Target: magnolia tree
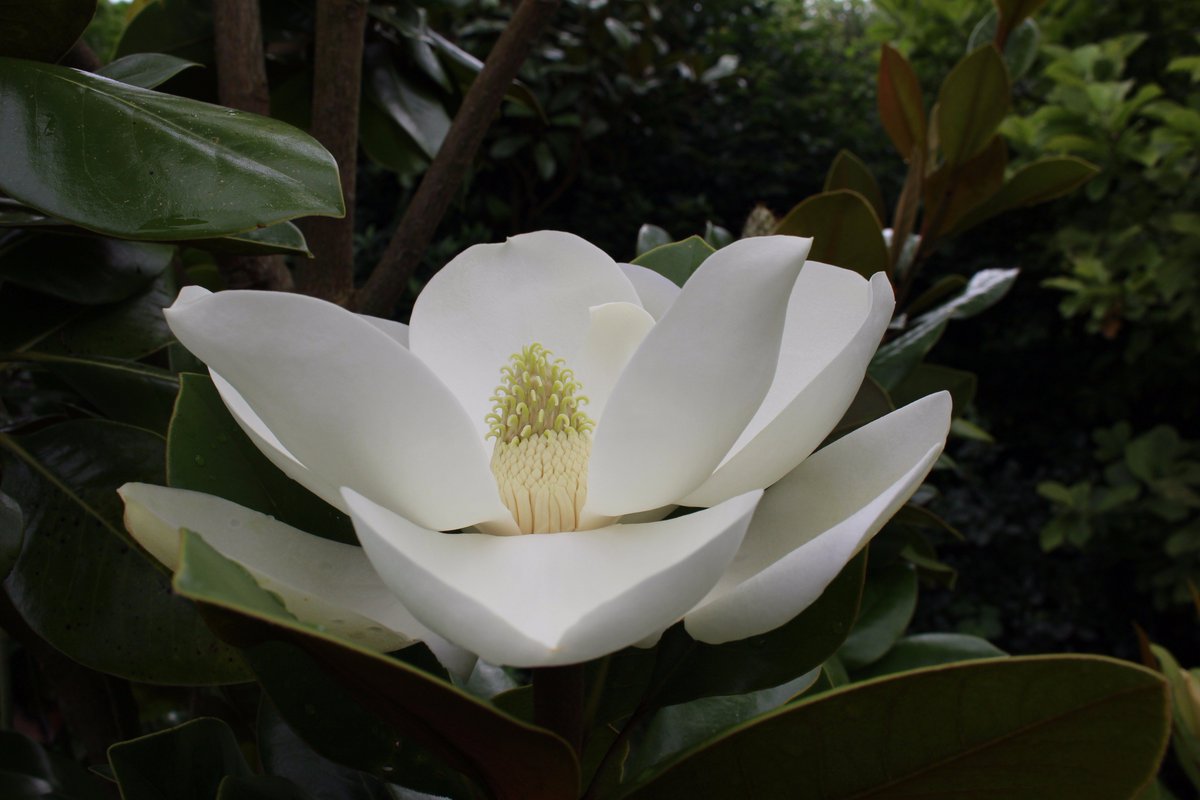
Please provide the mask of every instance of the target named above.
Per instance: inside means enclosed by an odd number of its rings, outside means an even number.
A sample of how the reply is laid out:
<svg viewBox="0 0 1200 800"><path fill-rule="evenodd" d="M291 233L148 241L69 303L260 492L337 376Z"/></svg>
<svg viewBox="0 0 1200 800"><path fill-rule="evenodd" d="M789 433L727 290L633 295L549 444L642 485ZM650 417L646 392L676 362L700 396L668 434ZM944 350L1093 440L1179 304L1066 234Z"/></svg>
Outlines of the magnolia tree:
<svg viewBox="0 0 1200 800"><path fill-rule="evenodd" d="M77 43L94 1L0 2L0 279L0 349L4 350L0 564L8 663L37 664L37 676L4 674L7 683L0 781L19 797L124 798L605 797L1146 797L1170 729L1166 684L1154 671L1099 656L1008 657L984 640L954 633L905 636L920 580L947 578L933 546L946 527L924 507L923 479L938 465L948 434L987 436L961 418L975 377L924 361L950 320L978 313L1004 295L1015 269L944 279L918 295L918 275L939 242L1006 210L1066 194L1094 172L1078 158L1044 158L1010 170L998 126L1007 113L1011 78L1028 66L1036 2L1000 1L930 105L901 53L883 48L878 110L908 174L891 214L868 166L847 151L832 165L825 189L777 221L763 212L739 242L720 231L678 242L647 226L633 263L621 263L569 232L534 232L463 250L420 289L407 324L390 318L502 100L538 102L512 79L558 4L523 0L483 66L430 29L413 6L333 0L291 4L284 23L271 2L142 2L108 64ZM354 168L360 139L377 153L424 147L432 161L380 262L356 288L353 269ZM307 53L296 68L312 95L311 134L270 116L262 47L282 30ZM431 137L415 117L415 90L389 54L399 47L464 92L450 126ZM157 36L186 42L189 30L214 46L196 57L217 74L221 106L153 89L198 64L153 50ZM52 700L57 716L36 714L35 690Z"/></svg>

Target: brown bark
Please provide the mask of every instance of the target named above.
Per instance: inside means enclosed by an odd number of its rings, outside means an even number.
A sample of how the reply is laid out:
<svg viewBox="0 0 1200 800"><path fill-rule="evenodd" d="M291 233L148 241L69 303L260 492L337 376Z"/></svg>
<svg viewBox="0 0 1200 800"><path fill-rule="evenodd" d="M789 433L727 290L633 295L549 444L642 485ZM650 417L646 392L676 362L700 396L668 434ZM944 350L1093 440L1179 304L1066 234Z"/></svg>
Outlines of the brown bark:
<svg viewBox="0 0 1200 800"><path fill-rule="evenodd" d="M356 310L380 316L389 316L404 293L407 283L463 180L502 101L504 94L532 49L534 43L559 6L560 0L522 0L469 90L436 157L421 182L386 250L364 287L355 295L353 305Z"/></svg>
<svg viewBox="0 0 1200 800"><path fill-rule="evenodd" d="M311 133L334 157L338 166L346 211L343 218L314 217L305 221L304 230L314 258L297 265L296 282L298 291L343 305L350 301L353 290L353 242L358 126L364 36L367 16L367 4L361 0L316 0L314 84Z"/></svg>
<svg viewBox="0 0 1200 800"><path fill-rule="evenodd" d="M221 103L228 107L263 115L269 114L269 91L266 75L262 33L258 0L213 0L214 36L218 83L218 95ZM229 288L247 288L289 291L293 288L292 278L282 257L277 256L223 256L217 261L222 277Z"/></svg>

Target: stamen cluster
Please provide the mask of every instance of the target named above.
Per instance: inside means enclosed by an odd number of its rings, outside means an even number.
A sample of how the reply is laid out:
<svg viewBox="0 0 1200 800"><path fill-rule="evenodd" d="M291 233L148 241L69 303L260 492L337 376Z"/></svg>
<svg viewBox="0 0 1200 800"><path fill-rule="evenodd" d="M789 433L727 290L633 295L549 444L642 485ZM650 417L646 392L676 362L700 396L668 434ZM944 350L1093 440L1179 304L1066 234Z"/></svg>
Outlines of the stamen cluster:
<svg viewBox="0 0 1200 800"><path fill-rule="evenodd" d="M552 353L537 343L532 343L510 358L510 363L501 368L502 381L490 399L494 403L493 410L485 419L489 426L488 439L495 438L500 443L509 443L516 439L526 439L549 431L587 433L593 429L594 423L580 408L588 399L578 394L582 386L562 359L554 359Z"/></svg>

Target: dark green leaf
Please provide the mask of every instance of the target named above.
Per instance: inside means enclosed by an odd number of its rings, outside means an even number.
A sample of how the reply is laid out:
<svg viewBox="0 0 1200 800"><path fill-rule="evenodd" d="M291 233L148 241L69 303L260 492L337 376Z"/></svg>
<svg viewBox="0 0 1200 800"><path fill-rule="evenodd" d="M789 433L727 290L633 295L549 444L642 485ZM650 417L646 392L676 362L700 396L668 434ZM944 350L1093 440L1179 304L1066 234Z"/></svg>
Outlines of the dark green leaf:
<svg viewBox="0 0 1200 800"><path fill-rule="evenodd" d="M828 192L839 189L846 189L856 192L868 201L879 220L885 219L887 214L881 189L865 163L850 151L843 149L835 157L826 176L823 191Z"/></svg>
<svg viewBox="0 0 1200 800"><path fill-rule="evenodd" d="M626 796L633 798L752 797L756 800L827 800L871 797L883 800L920 797L966 800L989 797L1029 800L1126 800L1153 777L1169 733L1165 685L1160 677L1144 668L1100 656L1021 657L952 665L851 685L778 710L692 751Z"/></svg>
<svg viewBox="0 0 1200 800"><path fill-rule="evenodd" d="M847 670L854 671L881 658L903 634L911 620L916 606L918 590L915 570L905 563L897 563L870 573L863 593L861 609L857 622L836 655Z"/></svg>
<svg viewBox="0 0 1200 800"><path fill-rule="evenodd" d="M363 102L360 107L360 120L359 131L360 143L365 153L381 166L403 177L413 176L424 170L429 162L419 146L378 107L372 102Z"/></svg>
<svg viewBox="0 0 1200 800"><path fill-rule="evenodd" d="M112 239L46 234L27 235L0 252L0 278L15 284L75 303L93 305L117 302L137 293L162 272L170 262L175 248L168 245L118 241Z"/></svg>
<svg viewBox="0 0 1200 800"><path fill-rule="evenodd" d="M483 62L434 31L427 31L428 37L464 89L469 88L475 77L482 68ZM519 80L514 80L507 89L505 95L506 99L518 103L534 113L542 121L546 121L546 116L535 94Z"/></svg>
<svg viewBox="0 0 1200 800"><path fill-rule="evenodd" d="M289 780L275 776L253 775L248 777L238 776L228 776L221 783L215 800L312 800L313 796Z"/></svg>
<svg viewBox="0 0 1200 800"><path fill-rule="evenodd" d="M632 263L652 270L669 279L681 287L701 264L715 251L712 247L700 237L694 235L680 241L661 245L639 255Z"/></svg>
<svg viewBox="0 0 1200 800"><path fill-rule="evenodd" d="M52 763L40 745L21 734L14 731L0 730L0 786L1 796L15 800L21 800L44 797L59 788Z"/></svg>
<svg viewBox="0 0 1200 800"><path fill-rule="evenodd" d="M217 253L225 253L255 255L280 253L287 254L301 254L311 257L305 238L299 228L291 222L282 222L270 226L224 237L198 240L188 243L193 246Z"/></svg>
<svg viewBox="0 0 1200 800"><path fill-rule="evenodd" d="M0 0L0 56L50 62L56 61L72 47L92 19L96 9L96 0Z"/></svg>
<svg viewBox="0 0 1200 800"><path fill-rule="evenodd" d="M977 379L974 373L926 363L920 363L892 390L891 395L897 406L902 406L928 395L944 390L949 391L953 400L953 414L960 417L974 399L977 385Z"/></svg>
<svg viewBox="0 0 1200 800"><path fill-rule="evenodd" d="M919 81L914 70L901 53L885 43L882 47L880 64L877 80L877 100L879 116L885 130L901 157L907 162L913 155L914 150L925 147L926 135L926 125L924 103Z"/></svg>
<svg viewBox="0 0 1200 800"><path fill-rule="evenodd" d="M173 277L168 273L164 273L140 294L116 304L81 310L78 314L69 315L66 322L46 332L36 340L37 350L43 353L84 358L103 357L137 359L163 348L172 338L161 310L174 300ZM51 315L52 320L59 319L56 312Z"/></svg>
<svg viewBox="0 0 1200 800"><path fill-rule="evenodd" d="M1024 75L1036 60L1040 42L1040 32L1036 22L1027 18L1014 28L1010 28L1011 33L1007 36L1003 52L1004 59L1011 79L1014 82ZM999 18L994 8L981 19L974 28L968 41L967 50L971 51L985 44L994 42Z"/></svg>
<svg viewBox="0 0 1200 800"><path fill-rule="evenodd" d="M850 406L833 430L833 435L844 433L873 421L895 410L896 406L885 389L872 377L864 376L863 382Z"/></svg>
<svg viewBox="0 0 1200 800"><path fill-rule="evenodd" d="M280 693L302 693L300 708L313 707L311 722L326 725L332 733L344 729L315 714L322 696L305 692L306 682L296 682L297 675L312 676L308 663L334 677L356 702L359 715L364 712L390 725L407 741L438 754L452 766L470 775L498 798L565 797L578 793L578 766L567 744L553 735L513 719L426 672L297 622L270 593L260 589L246 570L219 555L194 534L183 533L180 566L173 585L184 596L228 612L220 625L223 635L238 639L275 704L286 714L287 703L281 702ZM297 719L288 717L288 724L298 727Z"/></svg>
<svg viewBox="0 0 1200 800"><path fill-rule="evenodd" d="M1048 0L993 0L1002 18L1003 36L1006 40L1012 31L1025 20L1035 14Z"/></svg>
<svg viewBox="0 0 1200 800"><path fill-rule="evenodd" d="M119 58L136 53L167 53L179 58L202 64L214 64L211 3L206 0L169 0L165 2L146 2L125 27L114 52Z"/></svg>
<svg viewBox="0 0 1200 800"><path fill-rule="evenodd" d="M0 580L6 578L19 555L24 536L23 532L24 528L22 513L20 507L14 499L0 490Z"/></svg>
<svg viewBox="0 0 1200 800"><path fill-rule="evenodd" d="M1066 195L1093 178L1100 171L1097 167L1081 159L1071 156L1059 156L1040 159L1018 169L998 191L987 200L964 215L955 227L953 233L963 231L1008 210L1039 204Z"/></svg>
<svg viewBox="0 0 1200 800"><path fill-rule="evenodd" d="M999 191L1003 183L1008 159L1007 149L1003 137L995 134L982 150L959 166L944 165L928 177L924 185L926 207L930 216L923 226L922 234L931 239L938 238L955 228L956 223Z"/></svg>
<svg viewBox="0 0 1200 800"><path fill-rule="evenodd" d="M938 139L944 162L951 167L963 164L983 149L993 136L997 128L1008 112L1011 101L1009 79L1003 60L994 46L988 44L970 53L957 64L946 77L939 92L936 115Z"/></svg>
<svg viewBox="0 0 1200 800"><path fill-rule="evenodd" d="M148 89L154 88L188 68L203 66L196 62L161 53L134 53L117 59L97 70L97 74L123 83Z"/></svg>
<svg viewBox="0 0 1200 800"><path fill-rule="evenodd" d="M24 515L26 543L4 586L23 617L38 634L72 658L89 667L139 681L192 685L244 681L246 673L236 653L215 639L188 602L172 594L166 575L134 546L122 529L122 509L115 490L126 481L162 482L163 439L144 430L100 420L79 420L63 423L14 440L0 433L0 449L6 450L3 489L19 503Z"/></svg>
<svg viewBox="0 0 1200 800"><path fill-rule="evenodd" d="M980 637L956 633L925 633L900 638L885 655L856 674L856 679L860 680L944 664L987 658L1004 657L1006 653Z"/></svg>
<svg viewBox="0 0 1200 800"><path fill-rule="evenodd" d="M109 761L121 790L122 800L214 800L224 776L247 776L251 774L233 733L225 722L212 718L199 718L170 729L113 745L109 751Z"/></svg>
<svg viewBox="0 0 1200 800"><path fill-rule="evenodd" d="M27 352L22 354L23 359L43 366L57 375L108 418L165 434L178 389L178 380L173 374L161 369L123 360L50 355L41 353Z"/></svg>
<svg viewBox="0 0 1200 800"><path fill-rule="evenodd" d="M101 77L56 66L6 59L0 61L0 103L6 111L0 141L5 157L0 163L0 190L34 208L89 229L123 238L146 240L189 239L229 235L305 215L341 216L344 212L337 167L331 155L306 133L271 119L118 83Z"/></svg>
<svg viewBox="0 0 1200 800"><path fill-rule="evenodd" d="M400 73L387 55L386 48L369 52L367 74L363 77L368 91L367 99L378 107L397 126L419 145L425 157L432 159L438 151L450 127L451 118L440 99L417 81L410 80Z"/></svg>
<svg viewBox="0 0 1200 800"><path fill-rule="evenodd" d="M780 221L775 232L779 234L813 237L810 259L853 270L867 277L881 271L886 272L889 265L887 249L883 239L881 223L866 199L855 191L843 189L811 196L796 206Z"/></svg>
<svg viewBox="0 0 1200 800"><path fill-rule="evenodd" d="M664 229L656 225L647 223L640 226L638 232L635 250L635 256L639 257L653 249L663 245L670 244L673 240L670 234Z"/></svg>
<svg viewBox="0 0 1200 800"><path fill-rule="evenodd" d="M225 406L208 375L186 374L180 375L180 389L167 439L167 483L172 487L203 492L225 498L247 508L271 515L285 523L317 535L349 543L357 543L351 524L346 516L285 475L266 458L240 428Z"/></svg>

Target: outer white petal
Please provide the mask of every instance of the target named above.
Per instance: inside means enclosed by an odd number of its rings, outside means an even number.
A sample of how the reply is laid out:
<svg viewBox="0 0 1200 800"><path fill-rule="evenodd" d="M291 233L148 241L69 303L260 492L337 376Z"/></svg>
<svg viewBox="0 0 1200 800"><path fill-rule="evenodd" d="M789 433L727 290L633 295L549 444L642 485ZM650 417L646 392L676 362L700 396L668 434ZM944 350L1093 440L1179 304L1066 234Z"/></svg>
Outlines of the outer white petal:
<svg viewBox="0 0 1200 800"><path fill-rule="evenodd" d="M883 273L876 274L869 282L854 272L811 261L805 264L790 298L780 355L773 382L758 411L712 476L682 501L682 505L707 506L753 488L770 486L815 450L849 407L863 379L867 367L890 320L894 304L891 284Z"/></svg>
<svg viewBox="0 0 1200 800"><path fill-rule="evenodd" d="M707 597L685 616L685 627L694 638L709 643L721 643L763 633L786 623L815 600L849 560L871 538L919 486L943 448L950 421L951 402L948 393L941 392L915 402L857 430L822 449L766 491L735 561Z"/></svg>
<svg viewBox="0 0 1200 800"><path fill-rule="evenodd" d="M577 376L582 383L583 393L589 400L584 410L595 421L601 418L609 396L621 373L640 344L655 324L654 318L642 307L631 303L611 303L590 308L591 322L586 341L578 360Z"/></svg>
<svg viewBox="0 0 1200 800"><path fill-rule="evenodd" d="M695 272L670 309L647 336L620 376L595 432L589 470L588 510L613 516L640 511L676 502L706 480L753 416L772 381L790 292L812 241L787 235L740 240L714 253Z"/></svg>
<svg viewBox="0 0 1200 800"><path fill-rule="evenodd" d="M410 323L410 347L460 399L481 439L488 433L484 419L491 409L491 397L499 381L501 367L523 347L536 341L576 368L575 358L584 345L590 324L590 307L612 302L639 303L636 291L612 259L596 247L571 234L545 231L512 237L503 244L474 245L452 260L431 279L416 300Z"/></svg>
<svg viewBox="0 0 1200 800"><path fill-rule="evenodd" d="M250 408L281 445L315 477L309 488L348 485L434 529L454 529L505 515L489 466L485 444L452 394L418 358L372 324L335 305L304 296L272 292L227 291L194 299L183 297L164 313L181 342L237 389Z"/></svg>
<svg viewBox="0 0 1200 800"><path fill-rule="evenodd" d="M362 314L361 318L386 334L401 345L407 348L409 347L409 325L400 322L388 319Z"/></svg>
<svg viewBox="0 0 1200 800"><path fill-rule="evenodd" d="M381 651L395 650L423 637L428 633L379 579L361 548L316 537L265 515L212 495L139 483L127 483L118 491L125 504L126 529L156 558L173 570L178 568L180 530L185 528L200 535L214 549L248 569L262 586L278 595L296 617Z"/></svg>
<svg viewBox="0 0 1200 800"><path fill-rule="evenodd" d="M619 265L636 290L642 305L656 320L661 319L677 297L681 290L674 282L658 273L640 265L623 263Z"/></svg>
<svg viewBox="0 0 1200 800"><path fill-rule="evenodd" d="M499 537L477 534L444 534L424 529L347 489L345 494L360 540L381 576L419 620L448 639L494 663L523 667L552 666L586 661L620 649L676 620L712 587L735 553L761 492L752 492L690 516L653 523L615 526L590 531Z"/></svg>

